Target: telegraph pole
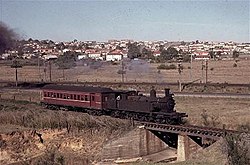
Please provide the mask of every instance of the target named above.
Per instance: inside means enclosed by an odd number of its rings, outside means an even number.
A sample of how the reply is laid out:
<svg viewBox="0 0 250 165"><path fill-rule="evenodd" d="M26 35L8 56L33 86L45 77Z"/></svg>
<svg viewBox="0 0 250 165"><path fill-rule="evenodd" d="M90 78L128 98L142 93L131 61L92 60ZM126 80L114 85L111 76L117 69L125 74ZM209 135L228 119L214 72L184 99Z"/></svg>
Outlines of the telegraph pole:
<svg viewBox="0 0 250 165"><path fill-rule="evenodd" d="M205 63L206 75L205 74L206 77L205 82L207 85L208 79L208 60L206 60Z"/></svg>
<svg viewBox="0 0 250 165"><path fill-rule="evenodd" d="M183 67L181 61L182 63L182 57L179 53L178 59L177 57L178 62L178 66L179 80L179 90L181 93L182 89L181 76L182 70L183 72Z"/></svg>
<svg viewBox="0 0 250 165"><path fill-rule="evenodd" d="M21 68L22 67L20 63L15 59L14 58L13 64L12 62L11 68L15 68L15 82L16 88L18 85L18 72L17 68Z"/></svg>
<svg viewBox="0 0 250 165"><path fill-rule="evenodd" d="M193 60L193 56L192 52L191 54L189 48L189 44L188 47L188 55L189 53L190 53L190 83L191 82L193 81L192 74L192 64Z"/></svg>
<svg viewBox="0 0 250 165"><path fill-rule="evenodd" d="M38 53L38 71L39 77L39 81L41 81L41 77L40 68L40 55Z"/></svg>
<svg viewBox="0 0 250 165"><path fill-rule="evenodd" d="M44 81L47 81L46 78L47 66L46 61L44 61Z"/></svg>
<svg viewBox="0 0 250 165"><path fill-rule="evenodd" d="M202 74L202 83L204 83L204 72L203 74L205 66L204 63L204 61L202 59L202 68L201 66Z"/></svg>
<svg viewBox="0 0 250 165"><path fill-rule="evenodd" d="M124 66L123 59L121 60L122 70L122 83L124 83Z"/></svg>
<svg viewBox="0 0 250 165"><path fill-rule="evenodd" d="M50 83L52 80L52 74L51 61L49 59L49 77Z"/></svg>

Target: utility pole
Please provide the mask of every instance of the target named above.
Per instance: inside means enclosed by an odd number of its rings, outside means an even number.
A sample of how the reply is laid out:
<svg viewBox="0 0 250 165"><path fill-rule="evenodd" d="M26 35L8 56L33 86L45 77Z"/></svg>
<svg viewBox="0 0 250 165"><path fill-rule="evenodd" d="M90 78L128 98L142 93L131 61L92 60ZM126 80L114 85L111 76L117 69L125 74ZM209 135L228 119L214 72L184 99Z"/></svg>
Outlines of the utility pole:
<svg viewBox="0 0 250 165"><path fill-rule="evenodd" d="M181 61L182 63L182 59L183 60L181 55L179 53L178 59L177 57L178 62L178 66L179 80L179 90L181 93L182 89L182 85L181 80L182 82L181 78L181 74L183 70L183 67Z"/></svg>
<svg viewBox="0 0 250 165"><path fill-rule="evenodd" d="M51 61L49 59L49 80L51 83L52 79L52 74Z"/></svg>
<svg viewBox="0 0 250 165"><path fill-rule="evenodd" d="M205 61L206 77L205 81L206 85L208 81L208 60Z"/></svg>
<svg viewBox="0 0 250 165"><path fill-rule="evenodd" d="M123 59L121 61L122 69L121 67L122 71L122 83L124 83L124 72L125 74L124 70L124 66Z"/></svg>
<svg viewBox="0 0 250 165"><path fill-rule="evenodd" d="M201 66L202 74L202 78L201 79L203 84L204 82L204 69L205 67L203 59L202 61L202 68Z"/></svg>
<svg viewBox="0 0 250 165"><path fill-rule="evenodd" d="M18 72L17 68L21 68L22 67L20 63L15 59L14 58L13 64L12 62L11 68L15 68L15 82L16 88L18 85Z"/></svg>
<svg viewBox="0 0 250 165"><path fill-rule="evenodd" d="M192 66L193 58L193 54L191 52L190 56L191 60L190 58L190 82L194 81L193 80L192 75Z"/></svg>
<svg viewBox="0 0 250 165"><path fill-rule="evenodd" d="M38 53L38 71L39 77L39 81L41 81L41 77L40 68L40 55Z"/></svg>
<svg viewBox="0 0 250 165"><path fill-rule="evenodd" d="M44 61L44 81L46 81L46 77L47 67L46 61Z"/></svg>

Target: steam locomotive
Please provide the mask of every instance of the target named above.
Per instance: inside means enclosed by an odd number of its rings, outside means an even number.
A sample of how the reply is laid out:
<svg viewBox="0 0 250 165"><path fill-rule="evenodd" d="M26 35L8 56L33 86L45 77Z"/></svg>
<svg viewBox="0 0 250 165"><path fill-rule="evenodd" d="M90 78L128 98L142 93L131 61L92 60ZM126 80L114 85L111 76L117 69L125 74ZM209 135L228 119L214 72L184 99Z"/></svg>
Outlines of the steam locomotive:
<svg viewBox="0 0 250 165"><path fill-rule="evenodd" d="M106 115L118 118L127 119L131 119L139 121L155 122L159 123L172 124L180 124L183 118L188 116L186 113L180 113L175 111L175 101L169 89L165 89L165 97L157 97L154 88L150 92L150 96L146 96L136 91L124 91L114 90L107 88L84 86L60 85L47 85L42 88L42 94L43 98L41 103L50 109L57 110L64 109L71 110L88 113L92 115Z"/></svg>

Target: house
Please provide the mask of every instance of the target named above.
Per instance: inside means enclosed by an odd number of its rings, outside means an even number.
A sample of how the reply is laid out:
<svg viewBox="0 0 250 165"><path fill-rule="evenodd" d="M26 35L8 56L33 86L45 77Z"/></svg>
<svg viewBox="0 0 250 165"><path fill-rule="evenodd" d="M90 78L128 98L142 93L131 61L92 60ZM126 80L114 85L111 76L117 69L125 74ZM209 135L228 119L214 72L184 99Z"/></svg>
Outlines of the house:
<svg viewBox="0 0 250 165"><path fill-rule="evenodd" d="M110 52L106 55L106 61L119 61L123 59L123 54L121 50L114 50Z"/></svg>
<svg viewBox="0 0 250 165"><path fill-rule="evenodd" d="M5 60L9 58L11 55L12 54L6 53L5 53L1 55L1 59Z"/></svg>
<svg viewBox="0 0 250 165"><path fill-rule="evenodd" d="M88 56L89 58L99 60L97 59L101 59L102 61L101 52L91 52L93 53L89 53Z"/></svg>
<svg viewBox="0 0 250 165"><path fill-rule="evenodd" d="M43 59L48 60L53 60L58 58L58 56L50 54L48 55L43 55Z"/></svg>
<svg viewBox="0 0 250 165"><path fill-rule="evenodd" d="M89 58L88 57L88 55L86 54L80 54L77 56L78 60Z"/></svg>
<svg viewBox="0 0 250 165"><path fill-rule="evenodd" d="M194 59L197 60L209 60L210 58L210 56L208 52L201 52L197 51L193 53L192 56L194 56Z"/></svg>
<svg viewBox="0 0 250 165"><path fill-rule="evenodd" d="M153 53L153 56L156 57L160 56L161 52L159 50L155 50Z"/></svg>

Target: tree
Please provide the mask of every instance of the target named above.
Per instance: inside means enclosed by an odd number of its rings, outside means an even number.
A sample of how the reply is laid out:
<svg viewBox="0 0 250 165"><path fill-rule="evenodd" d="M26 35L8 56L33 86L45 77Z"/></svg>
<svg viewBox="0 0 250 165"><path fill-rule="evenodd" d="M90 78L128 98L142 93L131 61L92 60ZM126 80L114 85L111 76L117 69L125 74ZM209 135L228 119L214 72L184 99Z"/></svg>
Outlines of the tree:
<svg viewBox="0 0 250 165"><path fill-rule="evenodd" d="M167 50L163 49L165 50L161 51L160 58L167 61L170 60L171 60L178 57L178 52L175 48L171 47L170 46Z"/></svg>
<svg viewBox="0 0 250 165"><path fill-rule="evenodd" d="M151 50L148 50L148 49L144 47L142 50L142 57L146 58L151 59L153 58L153 54Z"/></svg>
<svg viewBox="0 0 250 165"><path fill-rule="evenodd" d="M216 55L215 54L213 51L210 51L209 54L210 58L215 59Z"/></svg>
<svg viewBox="0 0 250 165"><path fill-rule="evenodd" d="M15 45L15 41L17 40L18 36L16 33L2 22L0 22L0 54L4 53L6 49L7 50L13 48Z"/></svg>
<svg viewBox="0 0 250 165"><path fill-rule="evenodd" d="M219 51L216 53L216 56L220 58L220 57L222 53L223 52Z"/></svg>
<svg viewBox="0 0 250 165"><path fill-rule="evenodd" d="M141 56L140 48L137 44L136 42L134 43L128 43L128 55L127 53L128 57L128 58L132 59L137 58Z"/></svg>
<svg viewBox="0 0 250 165"><path fill-rule="evenodd" d="M55 62L59 69L62 69L63 73L63 78L65 77L64 72L65 69L69 69L76 66L75 61L76 58L74 53L69 51L67 52L66 52L62 55L58 57L58 58Z"/></svg>
<svg viewBox="0 0 250 165"><path fill-rule="evenodd" d="M239 57L239 52L235 50L233 52L233 57L234 59Z"/></svg>

